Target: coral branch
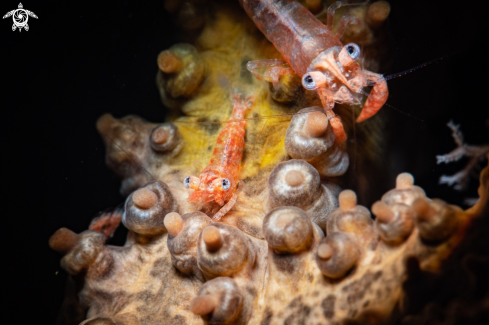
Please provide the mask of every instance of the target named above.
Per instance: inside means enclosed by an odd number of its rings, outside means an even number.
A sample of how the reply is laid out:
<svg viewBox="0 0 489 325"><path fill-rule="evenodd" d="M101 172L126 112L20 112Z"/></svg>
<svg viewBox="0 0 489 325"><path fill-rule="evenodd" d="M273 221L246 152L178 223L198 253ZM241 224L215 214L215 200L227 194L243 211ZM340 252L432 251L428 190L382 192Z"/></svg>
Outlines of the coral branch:
<svg viewBox="0 0 489 325"><path fill-rule="evenodd" d="M462 133L459 129L459 125L457 125L451 120L447 125L452 131L452 137L454 138L454 142L457 144L457 148L447 154L436 156L437 160L437 164L448 163L459 160L464 156L471 158L465 168L456 174L450 176L446 175L441 175L439 183L442 184L447 184L449 187L454 185L454 189L459 190L463 190L467 187L470 175L471 172L480 160L482 160L489 151L489 145L474 146L465 144Z"/></svg>

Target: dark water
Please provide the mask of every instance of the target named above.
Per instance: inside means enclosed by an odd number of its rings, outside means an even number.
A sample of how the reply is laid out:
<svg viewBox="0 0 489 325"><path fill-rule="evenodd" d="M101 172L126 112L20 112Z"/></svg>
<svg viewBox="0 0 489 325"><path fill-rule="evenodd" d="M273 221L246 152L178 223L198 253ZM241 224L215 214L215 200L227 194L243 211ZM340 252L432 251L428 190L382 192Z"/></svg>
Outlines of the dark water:
<svg viewBox="0 0 489 325"><path fill-rule="evenodd" d="M163 9L163 2L145 3L134 1L32 1L23 3L24 8L33 11L40 19L29 18L30 31L12 32L11 17L0 22L0 82L2 187L4 193L2 203L2 273L3 317L19 323L52 324L62 300L66 276L59 266L59 256L48 249L47 240L57 228L66 227L78 232L85 230L92 216L105 208L116 206L124 200L118 193L119 181L104 165L105 148L95 128L95 120L108 111L118 117L134 113L153 121L163 120L165 113L155 86L156 58L159 52L177 42L171 18ZM447 122L451 119L460 124L467 142L472 144L489 143L488 127L489 111L485 103L488 73L483 30L487 5L474 0L462 2L439 1L395 1L392 5L390 24L394 40L392 69L389 73L405 70L429 60L456 52L460 52L437 64L390 82L390 104L418 118L414 119L385 107L385 114L390 116L390 121L384 132L389 141L386 158L392 162L385 178L402 171L410 171L430 197L438 197L460 205L465 197L476 197L477 179L473 181L467 191L461 193L437 184L440 175L454 173L463 168L464 161L450 165L436 165L435 155L447 153L455 148ZM1 1L0 15L18 7L17 1Z"/></svg>

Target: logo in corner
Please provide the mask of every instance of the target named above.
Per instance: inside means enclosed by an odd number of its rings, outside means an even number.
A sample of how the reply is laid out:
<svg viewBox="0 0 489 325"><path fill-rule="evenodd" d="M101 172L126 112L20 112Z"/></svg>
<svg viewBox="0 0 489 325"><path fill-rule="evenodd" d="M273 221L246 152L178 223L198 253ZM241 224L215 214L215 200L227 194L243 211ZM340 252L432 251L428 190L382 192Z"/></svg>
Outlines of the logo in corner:
<svg viewBox="0 0 489 325"><path fill-rule="evenodd" d="M11 15L13 19L12 31L16 31L17 27L20 33L23 27L27 32L29 29L29 27L27 23L28 21L28 17L30 16L37 19L39 17L36 15L31 11L23 9L23 7L22 3L19 3L18 8L11 11L4 15L3 19L10 17Z"/></svg>

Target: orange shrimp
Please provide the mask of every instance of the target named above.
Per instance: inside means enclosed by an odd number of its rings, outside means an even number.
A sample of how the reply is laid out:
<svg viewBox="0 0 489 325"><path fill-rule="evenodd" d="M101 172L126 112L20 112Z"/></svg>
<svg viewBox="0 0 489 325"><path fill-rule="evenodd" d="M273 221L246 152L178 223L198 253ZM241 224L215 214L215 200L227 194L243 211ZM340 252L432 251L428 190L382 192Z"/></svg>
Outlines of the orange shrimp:
<svg viewBox="0 0 489 325"><path fill-rule="evenodd" d="M218 221L236 204L239 179L239 169L243 155L246 120L244 120L245 111L250 108L254 100L253 96L245 99L233 92L230 97L233 102L233 113L227 124L222 130L219 135L210 161L208 166L202 170L200 177L191 176L187 176L184 181L185 187L195 190L189 196L188 201L193 202L198 202L202 204L214 201L219 204L222 208L213 216L213 220Z"/></svg>
<svg viewBox="0 0 489 325"><path fill-rule="evenodd" d="M342 123L332 110L335 103L360 104L360 96L364 95L369 96L357 121L361 122L376 114L386 101L388 97L387 84L385 78L381 75L362 69L356 61L360 56L360 48L354 42L343 46L340 39L348 23L356 23L356 18L344 16L341 21L339 30L336 34L332 33L334 11L344 4L339 0L328 8L327 27L297 1L287 0L240 0L241 4L249 16L263 33L274 45L294 72L302 77L302 86L308 90L316 90L336 136L336 143L344 143L346 136ZM285 62L278 60L249 61L247 67L255 76L259 77L258 69L267 65L271 67L265 74L265 79L276 83L280 74L290 73L285 66ZM372 92L368 95L362 89L367 86L373 86Z"/></svg>

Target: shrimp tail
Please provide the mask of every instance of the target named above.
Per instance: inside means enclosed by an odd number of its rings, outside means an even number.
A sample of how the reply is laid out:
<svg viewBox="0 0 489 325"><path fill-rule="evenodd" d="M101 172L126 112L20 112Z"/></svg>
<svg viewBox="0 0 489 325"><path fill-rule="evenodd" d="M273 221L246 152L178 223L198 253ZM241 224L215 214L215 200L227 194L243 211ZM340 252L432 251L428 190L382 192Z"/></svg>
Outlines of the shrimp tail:
<svg viewBox="0 0 489 325"><path fill-rule="evenodd" d="M357 122L361 122L371 117L376 114L385 103L388 98L388 92L387 83L385 79L382 75L377 75L380 76L376 80L371 92L358 118L357 117Z"/></svg>
<svg viewBox="0 0 489 325"><path fill-rule="evenodd" d="M246 111L251 108L255 100L255 96L250 96L245 98L238 93L236 92L232 92L230 96L231 99L233 103L233 119L243 119Z"/></svg>

